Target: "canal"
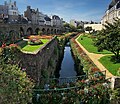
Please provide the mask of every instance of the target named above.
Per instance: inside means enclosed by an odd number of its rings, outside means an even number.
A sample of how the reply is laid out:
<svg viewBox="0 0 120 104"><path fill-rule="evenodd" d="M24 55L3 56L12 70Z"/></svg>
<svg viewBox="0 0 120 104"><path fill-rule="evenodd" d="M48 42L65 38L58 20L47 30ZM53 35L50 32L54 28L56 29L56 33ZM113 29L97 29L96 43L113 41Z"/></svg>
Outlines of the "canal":
<svg viewBox="0 0 120 104"><path fill-rule="evenodd" d="M71 49L69 42L68 42L65 47L64 51L64 55L61 65L60 71L59 72L60 78L73 77L77 75L77 74L75 70L75 65L74 60L72 56Z"/></svg>

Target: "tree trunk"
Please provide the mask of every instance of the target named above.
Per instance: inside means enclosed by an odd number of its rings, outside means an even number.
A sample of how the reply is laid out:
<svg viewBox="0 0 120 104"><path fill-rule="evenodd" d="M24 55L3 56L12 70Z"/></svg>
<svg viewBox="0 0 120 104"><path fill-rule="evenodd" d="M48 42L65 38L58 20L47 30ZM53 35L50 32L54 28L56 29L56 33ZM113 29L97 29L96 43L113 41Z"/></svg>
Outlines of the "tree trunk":
<svg viewBox="0 0 120 104"><path fill-rule="evenodd" d="M119 60L119 49L116 54L116 59Z"/></svg>

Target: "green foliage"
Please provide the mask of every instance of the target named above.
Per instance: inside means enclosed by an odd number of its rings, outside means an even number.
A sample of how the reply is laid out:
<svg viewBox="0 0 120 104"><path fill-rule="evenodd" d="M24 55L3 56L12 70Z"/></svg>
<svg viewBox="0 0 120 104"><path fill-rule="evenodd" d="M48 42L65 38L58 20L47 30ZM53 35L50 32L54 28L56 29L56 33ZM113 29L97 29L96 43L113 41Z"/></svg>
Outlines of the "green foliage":
<svg viewBox="0 0 120 104"><path fill-rule="evenodd" d="M82 44L82 45L88 52L100 54L110 54L111 52L104 50L102 52L98 52L98 49L95 45L94 47L94 42L92 38L93 37L88 37L88 35L83 35L79 37L78 40L79 43Z"/></svg>
<svg viewBox="0 0 120 104"><path fill-rule="evenodd" d="M42 31L38 31L38 35L42 35L44 33Z"/></svg>
<svg viewBox="0 0 120 104"><path fill-rule="evenodd" d="M97 34L97 38L95 44L98 48L100 51L104 49L105 49L112 52L115 56L118 62L119 58L120 48L120 19L116 19L118 20L114 20L116 21L112 23L114 24L106 23L105 28L106 29L104 29Z"/></svg>
<svg viewBox="0 0 120 104"><path fill-rule="evenodd" d="M23 51L33 52L39 49L49 41L49 39L41 39L43 43L44 44L36 45L26 45L26 46L22 48L22 52Z"/></svg>
<svg viewBox="0 0 120 104"><path fill-rule="evenodd" d="M120 104L120 88L118 88L112 91L111 100L111 104Z"/></svg>
<svg viewBox="0 0 120 104"><path fill-rule="evenodd" d="M21 70L17 65L20 60L18 56L20 51L18 48L19 47L13 46L8 46L10 47L0 48L0 104L26 104L30 101L31 101L32 96L31 93L32 95L33 82L27 77L26 73Z"/></svg>
<svg viewBox="0 0 120 104"><path fill-rule="evenodd" d="M35 40L29 40L28 44L31 45L39 45L44 43L39 39Z"/></svg>
<svg viewBox="0 0 120 104"><path fill-rule="evenodd" d="M9 64L7 63L12 64L18 64L19 60L19 57L18 56L20 52L20 49L17 47L11 46L7 46L9 47L1 48L0 54L0 58L5 62L3 63Z"/></svg>
<svg viewBox="0 0 120 104"><path fill-rule="evenodd" d="M26 104L31 101L32 96L31 93L32 95L33 82L31 82L29 78L27 76L25 72L22 72L20 68L17 67L19 66L13 65L8 64L0 63L0 104Z"/></svg>
<svg viewBox="0 0 120 104"><path fill-rule="evenodd" d="M70 26L70 32L76 32L77 30L77 28L75 26L71 25Z"/></svg>
<svg viewBox="0 0 120 104"><path fill-rule="evenodd" d="M20 46L20 48L26 47L25 46L29 43L26 41L22 40L16 44L19 46Z"/></svg>
<svg viewBox="0 0 120 104"><path fill-rule="evenodd" d="M64 27L68 27L69 29L70 25L69 23L64 23L63 25Z"/></svg>
<svg viewBox="0 0 120 104"><path fill-rule="evenodd" d="M87 31L89 31L89 34L91 30L92 32L92 27L89 27L89 26L84 29Z"/></svg>
<svg viewBox="0 0 120 104"><path fill-rule="evenodd" d="M66 23L62 25L64 26L66 32L73 32L77 31L77 28L75 26L68 24L70 23Z"/></svg>
<svg viewBox="0 0 120 104"><path fill-rule="evenodd" d="M120 76L120 67L117 72L117 75Z"/></svg>

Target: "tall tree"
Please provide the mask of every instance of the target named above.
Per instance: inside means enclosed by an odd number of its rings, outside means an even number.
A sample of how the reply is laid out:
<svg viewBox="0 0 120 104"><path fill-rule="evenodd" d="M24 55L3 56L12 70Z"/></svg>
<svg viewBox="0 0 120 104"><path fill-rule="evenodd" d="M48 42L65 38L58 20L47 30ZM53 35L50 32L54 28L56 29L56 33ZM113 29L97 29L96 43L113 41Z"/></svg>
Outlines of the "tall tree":
<svg viewBox="0 0 120 104"><path fill-rule="evenodd" d="M120 47L120 19L115 19L113 23L114 24L108 23L106 23L105 28L97 34L97 38L95 43L99 50L103 50L104 49L110 51L114 54L116 59L118 60L119 59Z"/></svg>

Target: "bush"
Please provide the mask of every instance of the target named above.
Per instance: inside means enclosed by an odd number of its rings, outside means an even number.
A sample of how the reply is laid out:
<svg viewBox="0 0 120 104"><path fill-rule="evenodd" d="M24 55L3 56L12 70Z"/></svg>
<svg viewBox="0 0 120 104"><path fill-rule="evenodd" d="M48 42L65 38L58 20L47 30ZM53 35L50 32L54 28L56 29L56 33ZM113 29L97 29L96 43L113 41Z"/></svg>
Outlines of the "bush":
<svg viewBox="0 0 120 104"><path fill-rule="evenodd" d="M28 43L30 45L39 45L44 43L39 39L30 39Z"/></svg>
<svg viewBox="0 0 120 104"><path fill-rule="evenodd" d="M1 80L0 87L0 104L28 104L26 103L31 102L32 97L32 93L33 83L27 76L25 72L21 71L20 67L19 69L18 66L15 65L5 64L0 63L0 80L1 78L0 82Z"/></svg>

